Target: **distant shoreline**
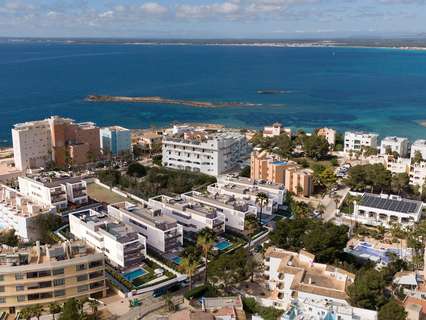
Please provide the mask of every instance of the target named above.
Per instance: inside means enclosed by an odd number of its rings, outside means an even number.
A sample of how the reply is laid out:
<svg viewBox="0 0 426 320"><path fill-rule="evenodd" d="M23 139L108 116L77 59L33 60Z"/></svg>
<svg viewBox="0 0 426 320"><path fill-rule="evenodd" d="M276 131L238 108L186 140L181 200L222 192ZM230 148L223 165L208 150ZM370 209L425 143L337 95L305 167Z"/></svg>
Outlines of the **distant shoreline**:
<svg viewBox="0 0 426 320"><path fill-rule="evenodd" d="M4 38L0 38L0 43L52 43L84 45L131 45L154 46L218 46L241 47L260 47L283 48L334 48L387 49L407 51L426 51L426 38L390 39L324 39L320 40L312 39L300 40L254 39L243 39L239 40L215 39L208 40L196 39L183 39L179 40L169 39L124 39L68 38Z"/></svg>
<svg viewBox="0 0 426 320"><path fill-rule="evenodd" d="M177 105L181 105L199 108L213 108L236 107L244 107L257 106L254 104L238 102L221 102L215 103L203 101L199 101L176 99L172 99L155 96L134 97L124 96L97 95L90 95L85 98L86 101L93 102L108 102L131 103L137 103L160 104Z"/></svg>

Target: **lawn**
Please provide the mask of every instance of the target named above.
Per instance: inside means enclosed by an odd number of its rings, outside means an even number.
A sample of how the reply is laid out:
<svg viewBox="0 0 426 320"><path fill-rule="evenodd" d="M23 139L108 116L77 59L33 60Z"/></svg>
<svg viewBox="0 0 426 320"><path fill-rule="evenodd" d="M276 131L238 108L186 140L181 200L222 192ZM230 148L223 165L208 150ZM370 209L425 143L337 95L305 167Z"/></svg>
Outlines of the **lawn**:
<svg viewBox="0 0 426 320"><path fill-rule="evenodd" d="M88 196L93 199L99 202L103 202L111 204L112 203L122 202L125 201L129 201L129 199L125 197L119 195L114 192L95 183L91 183L86 186L88 187L87 188Z"/></svg>

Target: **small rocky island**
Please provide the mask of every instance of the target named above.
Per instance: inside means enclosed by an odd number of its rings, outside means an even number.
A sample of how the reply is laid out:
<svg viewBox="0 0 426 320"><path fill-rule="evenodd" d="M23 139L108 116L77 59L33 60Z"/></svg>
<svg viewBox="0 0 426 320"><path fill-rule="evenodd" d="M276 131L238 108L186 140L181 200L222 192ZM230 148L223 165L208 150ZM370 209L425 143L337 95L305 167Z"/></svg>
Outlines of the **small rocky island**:
<svg viewBox="0 0 426 320"><path fill-rule="evenodd" d="M176 99L172 99L155 96L134 97L122 96L96 95L90 95L84 100L92 102L109 102L132 103L138 103L161 104L178 105L182 105L200 108L213 108L232 107L249 106L253 106L253 104L244 103L236 102L224 102L216 103L199 101Z"/></svg>

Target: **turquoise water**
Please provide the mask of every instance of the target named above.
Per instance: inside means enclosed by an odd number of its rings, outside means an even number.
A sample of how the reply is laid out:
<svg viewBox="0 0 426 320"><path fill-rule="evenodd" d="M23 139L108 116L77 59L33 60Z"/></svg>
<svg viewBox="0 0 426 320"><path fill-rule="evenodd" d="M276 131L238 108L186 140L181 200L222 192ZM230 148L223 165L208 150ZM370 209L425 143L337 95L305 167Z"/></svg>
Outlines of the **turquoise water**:
<svg viewBox="0 0 426 320"><path fill-rule="evenodd" d="M228 241L225 240L220 242L215 245L215 248L221 251L222 251L228 248L232 245L229 241Z"/></svg>
<svg viewBox="0 0 426 320"><path fill-rule="evenodd" d="M176 256L171 259L176 265L180 265L182 262L182 258L177 256Z"/></svg>
<svg viewBox="0 0 426 320"><path fill-rule="evenodd" d="M416 122L426 119L426 52L354 48L279 48L257 47L109 45L74 45L47 43L0 44L0 144L11 144L10 128L14 123L42 118L55 114L72 117L79 121L93 120L100 125L117 124L132 128L169 125L173 121L190 121L222 123L229 126L258 128L277 121L293 128L303 128L309 130L322 126L334 127L340 130L355 129L375 131L382 135L402 135L411 138L426 137L426 129ZM252 107L236 107L221 109L204 109L182 106L85 102L84 97L90 94L149 96L156 95L171 98L218 102L236 102L253 103ZM257 94L262 89L283 90L285 94Z"/></svg>
<svg viewBox="0 0 426 320"><path fill-rule="evenodd" d="M146 271L144 269L140 268L124 274L124 276L128 281L132 281L146 274Z"/></svg>

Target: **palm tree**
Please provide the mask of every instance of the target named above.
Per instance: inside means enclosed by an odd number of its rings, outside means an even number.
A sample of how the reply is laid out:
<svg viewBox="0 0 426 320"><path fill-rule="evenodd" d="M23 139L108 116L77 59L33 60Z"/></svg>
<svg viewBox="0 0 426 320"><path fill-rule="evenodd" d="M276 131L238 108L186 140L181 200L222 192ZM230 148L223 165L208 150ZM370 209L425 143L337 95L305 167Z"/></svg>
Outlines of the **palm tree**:
<svg viewBox="0 0 426 320"><path fill-rule="evenodd" d="M216 240L216 235L211 229L205 228L201 230L197 237L197 246L201 248L203 253L204 258L205 270L204 280L204 284L207 284L207 279L208 259L208 255Z"/></svg>
<svg viewBox="0 0 426 320"><path fill-rule="evenodd" d="M253 216L249 216L245 219L244 223L245 223L244 229L246 232L248 236L249 241L248 244L248 249L250 252L252 237L254 233L257 229L258 227L258 223L257 219Z"/></svg>
<svg viewBox="0 0 426 320"><path fill-rule="evenodd" d="M197 269L198 263L194 258L195 257L188 256L187 257L183 257L180 265L180 269L188 276L189 280L189 290L192 290L192 278L194 274Z"/></svg>
<svg viewBox="0 0 426 320"><path fill-rule="evenodd" d="M262 192L258 192L256 196L256 204L258 204L260 208L259 218L259 222L261 225L261 220L264 206L266 206L269 202L269 200L268 195Z"/></svg>
<svg viewBox="0 0 426 320"><path fill-rule="evenodd" d="M60 305L57 303L50 303L48 307L49 308L49 312L52 314L53 318L53 320L55 320L55 314L60 313L62 309Z"/></svg>

